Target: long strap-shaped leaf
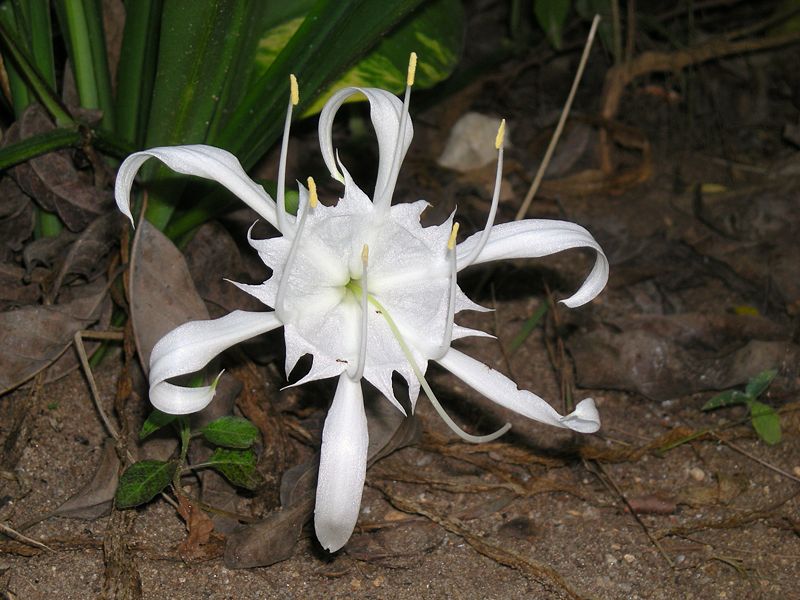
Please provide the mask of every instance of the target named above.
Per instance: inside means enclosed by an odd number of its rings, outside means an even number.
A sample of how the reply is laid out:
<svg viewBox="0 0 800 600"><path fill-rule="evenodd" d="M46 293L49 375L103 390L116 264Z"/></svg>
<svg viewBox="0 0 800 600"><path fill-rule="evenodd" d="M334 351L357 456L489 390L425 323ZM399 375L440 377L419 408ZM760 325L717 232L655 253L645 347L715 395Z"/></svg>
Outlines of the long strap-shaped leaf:
<svg viewBox="0 0 800 600"><path fill-rule="evenodd" d="M4 56L11 60L20 74L27 82L30 88L42 104L54 118L57 124L64 125L73 124L74 121L55 93L33 63L31 59L13 34L0 21L0 42L3 48Z"/></svg>
<svg viewBox="0 0 800 600"><path fill-rule="evenodd" d="M414 10L423 0L388 0L382 3L371 0L319 0L307 16L304 22L268 70L262 75L229 118L219 114L224 126L214 126L207 143L225 148L237 155L246 169L251 167L273 144L282 129L289 73L297 73L301 86L301 106L309 102L359 57L376 43L382 35Z"/></svg>

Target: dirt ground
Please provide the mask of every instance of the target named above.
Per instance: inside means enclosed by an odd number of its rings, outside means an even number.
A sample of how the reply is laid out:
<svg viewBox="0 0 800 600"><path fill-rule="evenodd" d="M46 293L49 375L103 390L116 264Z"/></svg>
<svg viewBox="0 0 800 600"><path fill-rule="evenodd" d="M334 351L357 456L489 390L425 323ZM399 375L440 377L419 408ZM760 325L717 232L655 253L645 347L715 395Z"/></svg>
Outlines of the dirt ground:
<svg viewBox="0 0 800 600"><path fill-rule="evenodd" d="M395 598L800 599L800 421L798 348L800 303L800 175L798 145L785 134L798 124L800 49L791 47L695 65L688 73L646 76L629 85L615 118L629 129L615 141L616 170L600 182L575 175L597 169L598 130L590 118L597 110L609 57L596 46L557 157L563 166L546 181L528 216L572 220L592 231L612 262L609 286L595 302L576 310L552 308L515 351L510 346L536 308L577 288L593 257L574 250L543 260L517 261L474 270L458 281L467 295L495 312L461 314L457 322L497 336L464 340L458 346L563 409L568 400L594 397L604 425L598 434L581 436L535 424L494 405L433 366L431 384L455 419L470 431L488 433L508 420L513 430L498 441L478 447L459 442L421 397L416 416L422 431L415 441L370 466L357 530L345 548L331 557L320 548L308 523L289 559L267 567L228 569L222 556L231 525L220 520L208 543L186 552L187 528L173 506L160 498L139 509L86 518L46 517L93 478L108 438L80 371L47 385L39 379L0 399L0 443L4 444L0 489L0 523L25 535L0 539L0 590L6 599L167 598L173 599L306 598ZM435 165L452 124L469 109L509 119L510 137L498 223L512 220L536 170L575 69L577 53L569 52L540 66L529 56L512 61L415 116L415 140L401 175L396 200L428 199L434 206L425 217L437 223L455 207L466 231L480 228L489 205L494 165L460 174ZM268 337L255 363L266 385L254 390L256 405L273 407L284 428L286 467L313 456L331 383L284 391L279 337ZM742 406L703 413L699 408L720 390L743 387L750 377L770 367L779 373L762 400L779 412L783 440L771 446L758 438ZM298 127L291 173L323 175L313 126ZM106 412L113 415L123 360L116 351L94 370ZM262 518L276 508L276 487L227 499L230 512ZM144 399L125 408L121 420L138 428L147 406ZM341 128L342 162L365 151Z"/></svg>

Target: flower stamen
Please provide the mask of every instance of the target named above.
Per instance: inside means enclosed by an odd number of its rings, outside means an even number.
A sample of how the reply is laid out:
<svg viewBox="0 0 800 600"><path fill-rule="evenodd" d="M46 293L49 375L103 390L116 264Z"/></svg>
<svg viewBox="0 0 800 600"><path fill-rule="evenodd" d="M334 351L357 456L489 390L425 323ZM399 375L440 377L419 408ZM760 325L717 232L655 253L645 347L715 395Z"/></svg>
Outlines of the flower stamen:
<svg viewBox="0 0 800 600"><path fill-rule="evenodd" d="M447 254L450 265L450 281L446 322L445 330L442 341L434 358L440 358L449 350L452 339L452 333L454 321L455 305L455 299L457 283L457 262L456 257L457 253L455 249L457 235L459 228L459 223L455 222L453 225L447 247Z"/></svg>
<svg viewBox="0 0 800 600"><path fill-rule="evenodd" d="M285 183L286 167L290 129L292 118L293 107L299 103L299 92L297 80L294 74L290 74L290 100L288 105L281 148L277 186L277 221L278 229L283 233L287 232L287 222L285 202Z"/></svg>
<svg viewBox="0 0 800 600"><path fill-rule="evenodd" d="M479 255L487 243L495 218L498 206L502 180L503 158L505 130L505 119L502 119L499 126L495 142L495 147L498 151L498 157L495 182L491 206L485 227L482 233L478 243L472 251L461 264L462 269L471 265Z"/></svg>
<svg viewBox="0 0 800 600"><path fill-rule="evenodd" d="M308 194L308 205L300 217L284 268L276 295L275 310L279 318L285 322L286 313L285 300L288 287L288 280L293 269L302 232L304 228L308 213L317 206L318 200L316 186L313 177L308 177L307 181L309 193Z"/></svg>
<svg viewBox="0 0 800 600"><path fill-rule="evenodd" d="M418 365L409 347L396 324L386 309L373 296L369 296L369 300L382 314L419 382L437 413L448 426L460 437L469 443L485 443L493 441L501 436L511 428L511 424L507 423L494 433L482 436L475 436L464 431L451 419L439 402Z"/></svg>
<svg viewBox="0 0 800 600"><path fill-rule="evenodd" d="M367 278L369 250L368 245L364 244L361 255L362 267L362 276L360 284L361 290L361 319L360 341L358 358L354 374L348 373L348 376L355 381L359 381L363 376L366 360L367 338L368 318L369 314L368 309L368 280Z"/></svg>
<svg viewBox="0 0 800 600"><path fill-rule="evenodd" d="M414 83L417 61L417 54L413 51L410 55L407 76L403 105L398 128L398 136L392 157L391 169L387 181L383 190L375 190L374 204L379 211L385 212L391 204L391 200L395 189L402 157L407 125L409 118L409 110L411 89Z"/></svg>

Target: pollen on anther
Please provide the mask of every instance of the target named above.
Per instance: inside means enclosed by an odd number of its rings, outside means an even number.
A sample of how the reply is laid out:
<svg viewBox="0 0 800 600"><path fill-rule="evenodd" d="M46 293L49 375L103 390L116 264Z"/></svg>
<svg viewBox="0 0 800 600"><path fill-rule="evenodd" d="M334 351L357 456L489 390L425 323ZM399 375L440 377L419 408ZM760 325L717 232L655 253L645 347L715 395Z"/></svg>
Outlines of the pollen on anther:
<svg viewBox="0 0 800 600"><path fill-rule="evenodd" d="M361 258L362 264L366 266L368 264L369 250L368 245L365 244L362 249L361 256Z"/></svg>
<svg viewBox="0 0 800 600"><path fill-rule="evenodd" d="M299 89L298 85L297 80L294 74L290 74L290 98L292 106L297 106L299 102Z"/></svg>
<svg viewBox="0 0 800 600"><path fill-rule="evenodd" d="M495 147L498 151L504 143L505 127L505 119L502 119L500 124L498 130L495 142Z"/></svg>
<svg viewBox="0 0 800 600"><path fill-rule="evenodd" d="M407 76L407 86L413 86L415 77L415 73L417 64L417 55L415 52L411 52L410 56L408 69Z"/></svg>
<svg viewBox="0 0 800 600"><path fill-rule="evenodd" d="M312 176L307 177L307 183L309 191L309 205L311 208L315 208L318 202L318 198L316 186L315 182Z"/></svg>
<svg viewBox="0 0 800 600"><path fill-rule="evenodd" d="M450 236L447 246L448 250L453 250L455 246L456 239L459 228L459 223L457 222L453 224Z"/></svg>

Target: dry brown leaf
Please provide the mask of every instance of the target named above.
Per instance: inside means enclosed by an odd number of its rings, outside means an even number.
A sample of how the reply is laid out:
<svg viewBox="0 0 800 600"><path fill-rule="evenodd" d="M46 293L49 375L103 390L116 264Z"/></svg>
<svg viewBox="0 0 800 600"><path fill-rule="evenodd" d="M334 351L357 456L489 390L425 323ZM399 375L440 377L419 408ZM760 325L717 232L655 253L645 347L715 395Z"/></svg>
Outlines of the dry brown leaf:
<svg viewBox="0 0 800 600"><path fill-rule="evenodd" d="M149 372L149 357L155 343L172 329L191 320L208 319L209 315L205 305L196 290L182 254L168 238L147 221L142 221L138 226L133 245L130 268L129 303L139 358L145 372Z"/></svg>
<svg viewBox="0 0 800 600"><path fill-rule="evenodd" d="M104 445L98 466L90 481L85 484L81 489L53 512L54 515L92 520L104 515L110 511L116 491L119 475L120 463L113 440L107 439Z"/></svg>
<svg viewBox="0 0 800 600"><path fill-rule="evenodd" d="M99 280L80 289L81 295L66 303L53 306L34 306L0 313L0 394L20 385L50 365L70 347L75 332L87 328L98 320L108 299L105 281Z"/></svg>
<svg viewBox="0 0 800 600"><path fill-rule="evenodd" d="M63 150L42 155L13 167L13 175L20 187L45 210L56 213L67 228L74 232L81 231L97 217L110 211L112 207L111 195L109 191L94 187L91 177L79 172L76 168L69 151ZM9 144L34 135L52 131L55 127L44 110L37 104L32 104L9 129L4 142Z"/></svg>

